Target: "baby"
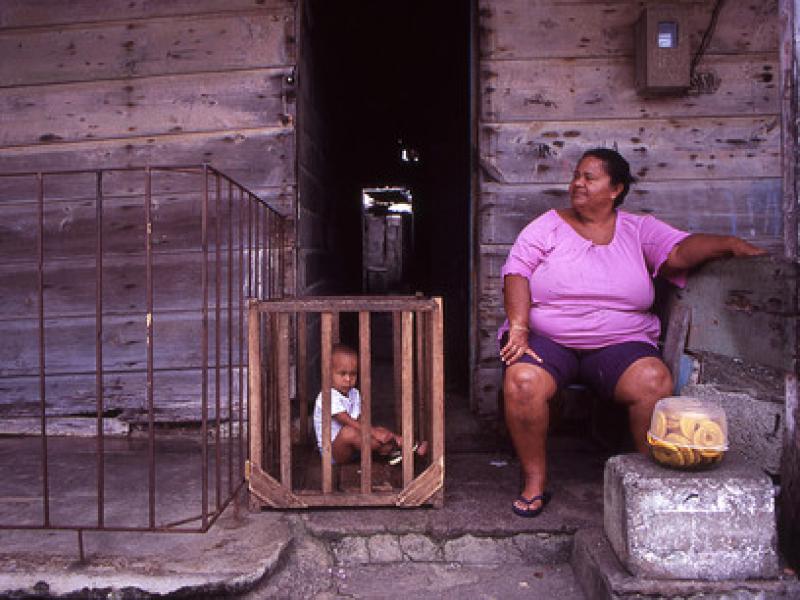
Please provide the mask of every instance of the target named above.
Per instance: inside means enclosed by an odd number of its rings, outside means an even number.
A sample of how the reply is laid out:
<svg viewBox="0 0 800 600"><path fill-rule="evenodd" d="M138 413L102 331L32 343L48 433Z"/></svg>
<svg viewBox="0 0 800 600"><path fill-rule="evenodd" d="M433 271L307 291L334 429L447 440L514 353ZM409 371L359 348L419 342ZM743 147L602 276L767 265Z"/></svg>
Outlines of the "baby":
<svg viewBox="0 0 800 600"><path fill-rule="evenodd" d="M334 344L331 357L331 375L332 379L331 400L331 424L332 458L335 463L346 463L354 460L361 448L361 396L356 386L358 374L358 357L355 350L344 344ZM402 437L383 427L373 426L371 430L371 449L382 456L392 457L391 464L399 462L399 451L403 444ZM322 393L320 392L316 399L313 419L318 446L321 452L322 444ZM428 442L422 442L414 445L414 452L421 457L427 453Z"/></svg>

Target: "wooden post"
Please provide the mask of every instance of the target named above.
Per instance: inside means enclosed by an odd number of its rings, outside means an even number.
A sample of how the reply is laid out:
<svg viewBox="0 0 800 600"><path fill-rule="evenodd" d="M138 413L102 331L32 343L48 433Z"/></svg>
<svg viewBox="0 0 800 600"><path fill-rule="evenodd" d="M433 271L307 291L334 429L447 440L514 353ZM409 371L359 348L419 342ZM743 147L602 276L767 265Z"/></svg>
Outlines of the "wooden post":
<svg viewBox="0 0 800 600"><path fill-rule="evenodd" d="M432 454L431 458L434 464L440 463L442 467L442 479L444 475L444 368L443 345L443 307L441 298L437 297L433 299L437 308L431 316L432 321L431 354L432 368L431 391L431 404L432 438L431 447ZM437 508L442 508L444 500L444 492L443 488L436 493L432 503Z"/></svg>
<svg viewBox="0 0 800 600"><path fill-rule="evenodd" d="M248 354L249 400L250 454L251 469L262 467L262 442L263 436L262 421L261 376L260 329L259 322L258 301L250 299L248 307Z"/></svg>
<svg viewBox="0 0 800 600"><path fill-rule="evenodd" d="M371 494L372 480L371 423L372 422L371 409L371 348L370 339L370 311L359 311L359 361L361 404L361 413L360 417L362 438L361 445L361 494Z"/></svg>
<svg viewBox="0 0 800 600"><path fill-rule="evenodd" d="M321 366L322 422L321 432L322 442L322 492L329 495L332 491L332 466L331 443L331 362L332 336L332 314L327 312L321 314Z"/></svg>
<svg viewBox="0 0 800 600"><path fill-rule="evenodd" d="M403 310L402 315L401 348L402 360L401 369L402 426L401 433L403 440L403 446L402 450L403 458L402 464L403 468L403 487L408 486L413 478L414 461L413 456L414 433L413 412L413 370L412 339L413 333L412 312Z"/></svg>
<svg viewBox="0 0 800 600"><path fill-rule="evenodd" d="M292 464L291 441L291 417L289 389L289 315L282 311L277 318L278 337L276 346L277 358L277 387L279 443L280 481L288 491L292 491Z"/></svg>

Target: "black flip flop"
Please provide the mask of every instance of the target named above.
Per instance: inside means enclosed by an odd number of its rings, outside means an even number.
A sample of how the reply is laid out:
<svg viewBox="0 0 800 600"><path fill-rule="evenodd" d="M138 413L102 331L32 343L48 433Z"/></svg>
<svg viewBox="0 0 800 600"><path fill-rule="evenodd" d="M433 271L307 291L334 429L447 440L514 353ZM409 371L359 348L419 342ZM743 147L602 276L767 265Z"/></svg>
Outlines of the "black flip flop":
<svg viewBox="0 0 800 600"><path fill-rule="evenodd" d="M522 503L529 507L538 501L541 501L539 507L534 509L525 509L519 508L516 504L512 503L512 511L518 516L525 518L533 518L539 516L549 502L552 496L550 492L545 491L541 494L529 499L521 495L518 497L517 501Z"/></svg>

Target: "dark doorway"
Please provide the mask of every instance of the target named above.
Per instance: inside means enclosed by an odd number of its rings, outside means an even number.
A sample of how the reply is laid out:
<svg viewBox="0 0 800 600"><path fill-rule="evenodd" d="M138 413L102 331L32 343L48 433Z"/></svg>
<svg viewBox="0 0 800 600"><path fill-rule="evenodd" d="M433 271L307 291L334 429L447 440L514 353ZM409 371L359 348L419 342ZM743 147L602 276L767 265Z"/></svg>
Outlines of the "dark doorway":
<svg viewBox="0 0 800 600"><path fill-rule="evenodd" d="M318 235L326 237L325 273L331 280L330 292L350 294L365 292L362 228L362 191L367 188L406 188L413 194L413 245L399 288L445 297L446 377L449 389L466 393L468 385L469 250L471 221L470 156L470 3L463 0L405 0L398 2L366 0L306 0L300 33L299 60L301 91L298 104L299 160L311 154L302 144L313 145L326 165L313 174L316 182L308 185L306 195L324 196ZM299 175L300 195L304 195L303 163Z"/></svg>

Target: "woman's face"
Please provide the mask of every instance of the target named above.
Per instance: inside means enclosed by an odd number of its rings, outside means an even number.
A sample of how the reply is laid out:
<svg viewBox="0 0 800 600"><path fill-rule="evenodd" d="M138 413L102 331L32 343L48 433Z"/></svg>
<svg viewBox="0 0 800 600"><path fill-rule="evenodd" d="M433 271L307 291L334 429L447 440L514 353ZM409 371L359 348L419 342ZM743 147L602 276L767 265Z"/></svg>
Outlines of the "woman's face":
<svg viewBox="0 0 800 600"><path fill-rule="evenodd" d="M585 209L596 209L613 208L614 199L623 190L623 184L612 186L610 177L607 173L604 161L592 156L586 156L578 163L569 186L569 193L572 205L576 210Z"/></svg>

